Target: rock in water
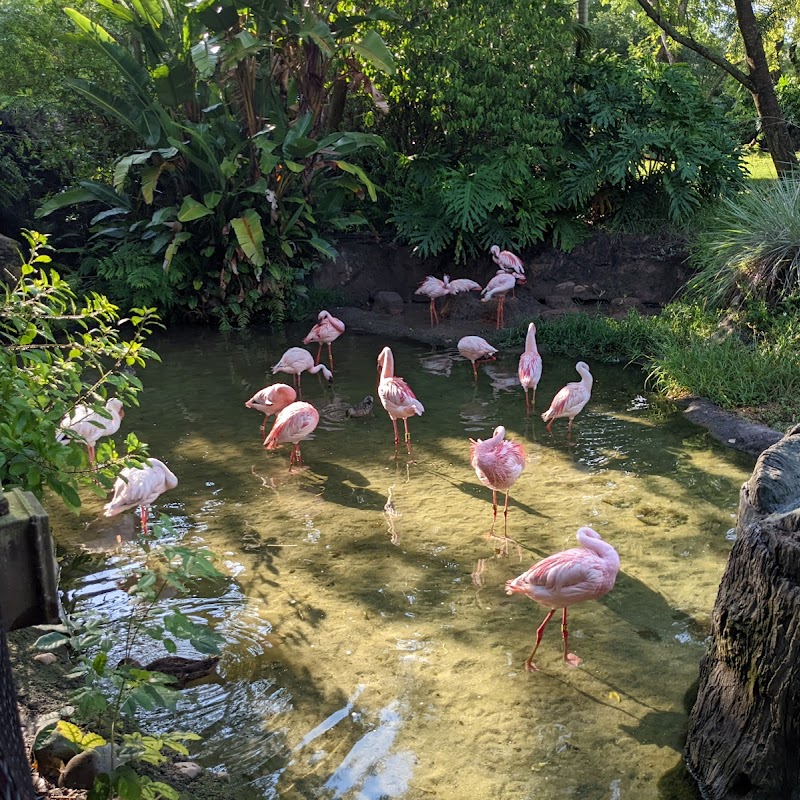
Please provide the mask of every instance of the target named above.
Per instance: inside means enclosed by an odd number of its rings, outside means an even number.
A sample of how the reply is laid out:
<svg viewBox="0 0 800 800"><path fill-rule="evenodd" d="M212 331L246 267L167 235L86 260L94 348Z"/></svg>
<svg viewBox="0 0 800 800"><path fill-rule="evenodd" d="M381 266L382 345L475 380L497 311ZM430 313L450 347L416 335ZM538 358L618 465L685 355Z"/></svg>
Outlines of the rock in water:
<svg viewBox="0 0 800 800"><path fill-rule="evenodd" d="M721 583L712 618L711 644L701 663L698 697L690 716L686 752L687 765L706 800L795 800L800 797L800 582L800 425L760 455L750 479L741 488L736 539Z"/></svg>

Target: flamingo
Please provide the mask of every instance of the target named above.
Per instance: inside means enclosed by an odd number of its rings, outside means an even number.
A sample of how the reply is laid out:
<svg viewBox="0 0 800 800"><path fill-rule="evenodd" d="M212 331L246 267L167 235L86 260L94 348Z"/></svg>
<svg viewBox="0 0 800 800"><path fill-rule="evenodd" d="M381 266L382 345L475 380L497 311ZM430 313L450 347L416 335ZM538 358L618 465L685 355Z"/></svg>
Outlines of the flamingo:
<svg viewBox="0 0 800 800"><path fill-rule="evenodd" d="M272 367L272 373L285 372L294 375L294 381L298 396L302 397L301 392L300 373L307 371L313 374L321 371L326 380L331 381L333 377L332 372L322 364L314 364L313 356L308 351L298 347L292 347L285 352L277 364Z"/></svg>
<svg viewBox="0 0 800 800"><path fill-rule="evenodd" d="M550 431L552 423L558 417L568 417L568 435L571 431L574 418L583 408L590 399L593 380L589 367L585 362L581 361L576 364L576 370L581 376L581 382L570 382L557 393L551 402L550 406L542 415L542 419L548 423L545 430Z"/></svg>
<svg viewBox="0 0 800 800"><path fill-rule="evenodd" d="M293 446L290 456L289 472L296 462L298 467L303 467L299 442L309 436L316 428L319 422L319 414L312 404L300 401L292 403L279 412L272 428L264 442L264 447L269 450L274 449L284 443L291 442Z"/></svg>
<svg viewBox="0 0 800 800"><path fill-rule="evenodd" d="M319 364L321 356L322 348L323 343L327 344L329 356L330 369L333 370L333 361L331 345L345 330L345 324L339 319L333 316L327 310L321 310L318 315L318 321L303 340L303 344L319 343L319 349L315 360L315 364Z"/></svg>
<svg viewBox="0 0 800 800"><path fill-rule="evenodd" d="M392 351L389 347L384 347L378 357L378 366L381 371L378 389L378 393L381 403L392 421L394 430L395 452L396 457L399 445L399 436L397 424L397 419L402 418L405 432L405 440L408 454L411 455L410 435L407 423L407 417L424 414L424 406L416 397L406 382L400 377L394 375L394 357Z"/></svg>
<svg viewBox="0 0 800 800"><path fill-rule="evenodd" d="M530 414L534 408L536 391L542 372L542 360L537 348L536 339L536 325L530 321L527 331L525 349L519 360L518 373L519 381L525 393L526 413ZM533 396L529 402L529 389L533 389Z"/></svg>
<svg viewBox="0 0 800 800"><path fill-rule="evenodd" d="M506 250L501 251L498 245L493 245L490 249L494 263L502 270L508 273L520 276L525 279L524 265L521 259L516 255L510 251ZM515 296L514 287L512 287L512 296Z"/></svg>
<svg viewBox="0 0 800 800"><path fill-rule="evenodd" d="M498 298L496 329L502 328L504 323L504 306L505 296L518 282L523 284L526 280L524 275L514 274L506 272L502 270L498 270L496 274L482 290L482 302L489 302L496 294Z"/></svg>
<svg viewBox="0 0 800 800"><path fill-rule="evenodd" d="M452 280L445 274L441 280L433 276L428 276L420 284L414 294L422 294L430 297L430 310L431 326L440 322L435 306L435 300L440 297L457 294L461 292L472 291L480 291L481 287L478 283L470 279L456 279Z"/></svg>
<svg viewBox="0 0 800 800"><path fill-rule="evenodd" d="M139 506L142 531L143 535L147 536L148 506L169 489L174 489L178 484L177 478L162 461L154 458L148 458L142 467L127 467L122 469L114 482L112 499L104 506L104 516L111 517L129 509Z"/></svg>
<svg viewBox="0 0 800 800"><path fill-rule="evenodd" d="M492 437L486 440L471 440L470 463L481 483L492 490L493 512L493 521L489 536L493 535L497 514L497 491L505 491L504 518L504 540L507 540L507 522L509 491L520 475L525 465L525 453L522 446L509 440L505 440L506 429L501 425L494 429Z"/></svg>
<svg viewBox="0 0 800 800"><path fill-rule="evenodd" d="M105 403L104 412L95 411L89 406L80 403L74 407L71 414L65 415L61 421L60 426L61 430L57 435L57 441L65 445L74 440L82 442L86 446L90 464L95 464L96 447L97 441L104 436L111 436L117 432L124 416L123 403L117 398L111 398Z"/></svg>
<svg viewBox="0 0 800 800"><path fill-rule="evenodd" d="M260 431L263 437L267 419L271 414L277 414L287 406L295 401L297 396L294 388L282 383L278 383L266 387L260 390L245 402L245 407L254 409L264 414L264 418L260 426Z"/></svg>
<svg viewBox="0 0 800 800"><path fill-rule="evenodd" d="M465 336L459 340L457 347L458 351L463 357L472 362L472 366L475 380L477 383L478 377L477 368L476 364L482 361L492 361L496 360L494 354L499 351L480 336Z"/></svg>
<svg viewBox="0 0 800 800"><path fill-rule="evenodd" d="M546 626L558 608L563 609L562 620L562 630L564 650L564 660L569 666L577 667L582 660L568 651L567 608L578 603L599 598L605 595L613 588L620 565L620 559L615 549L603 540L597 532L588 527L581 527L576 534L581 546L557 553L538 562L525 572L506 583L506 594L522 593L550 610L537 630L535 646L525 663L526 671L539 671L533 661Z"/></svg>

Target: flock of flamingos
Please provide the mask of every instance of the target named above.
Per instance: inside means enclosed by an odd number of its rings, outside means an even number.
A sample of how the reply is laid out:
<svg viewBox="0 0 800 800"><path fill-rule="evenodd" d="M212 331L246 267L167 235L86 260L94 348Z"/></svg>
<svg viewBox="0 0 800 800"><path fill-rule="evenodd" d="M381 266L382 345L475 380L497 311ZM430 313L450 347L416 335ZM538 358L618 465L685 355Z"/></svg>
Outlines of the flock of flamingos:
<svg viewBox="0 0 800 800"><path fill-rule="evenodd" d="M562 609L563 660L570 666L577 666L581 659L568 652L567 607L605 595L613 588L620 565L618 553L591 528L582 527L576 532L580 546L547 557L505 585L508 594L522 593L550 610L537 630L535 646L524 665L529 672L538 670L533 661L545 628L557 609ZM271 371L293 374L294 387L279 382L263 388L244 404L265 414L260 431L265 431L267 417L274 414L276 419L263 444L268 450L291 443L289 471L302 465L300 443L316 429L320 415L313 405L301 400L300 374L321 372L328 382L333 379L332 343L346 330L343 322L324 310L302 344L319 344L316 360L305 348L290 347ZM470 462L480 482L492 490L493 520L489 536L493 536L497 515L497 492L505 492L503 553L507 553L507 523L509 492L525 467L525 454L521 445L507 439L505 427L497 426L489 440L471 439ZM113 496L103 509L107 518L138 506L144 535L147 531L148 507L164 492L177 486L178 479L161 460L149 458L141 468L126 467L121 471L113 487ZM463 291L481 290L485 302L498 295L497 328L503 325L503 300L508 291L526 281L522 261L513 253L492 246L491 253L499 271L483 290L474 280L427 277L416 292L430 296L431 325L438 322L435 299ZM407 453L411 456L411 441L407 419L424 413L424 407L405 380L395 374L393 350L385 346L378 356L380 375L377 394L394 427L395 457L399 448L398 419L402 419ZM90 463L94 463L96 441L117 432L124 414L120 400L108 399L103 414L81 404L62 420L59 441L65 444L75 441L86 446ZM580 361L575 366L582 380L566 384L555 396L542 417L549 431L554 419L567 417L570 432L574 419L590 399L593 379L587 363ZM528 327L525 350L519 358L518 376L525 393L527 414L533 413L536 389L542 373L542 361L536 345L536 327L532 321ZM478 363L493 359L497 350L480 336L465 336L457 343L460 354L471 361L476 381ZM349 411L354 417L370 413L372 406L371 396ZM328 346L329 368L321 363L323 343Z"/></svg>

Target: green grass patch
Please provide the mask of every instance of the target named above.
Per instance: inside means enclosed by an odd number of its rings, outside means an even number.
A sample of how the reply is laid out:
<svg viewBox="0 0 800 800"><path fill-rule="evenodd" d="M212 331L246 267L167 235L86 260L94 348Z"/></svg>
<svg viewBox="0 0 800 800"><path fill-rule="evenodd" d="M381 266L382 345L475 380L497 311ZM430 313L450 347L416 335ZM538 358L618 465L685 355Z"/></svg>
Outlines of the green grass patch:
<svg viewBox="0 0 800 800"><path fill-rule="evenodd" d="M774 164L770 155L759 150L751 149L745 153L743 164L745 171L751 181L760 181L777 180L777 175Z"/></svg>

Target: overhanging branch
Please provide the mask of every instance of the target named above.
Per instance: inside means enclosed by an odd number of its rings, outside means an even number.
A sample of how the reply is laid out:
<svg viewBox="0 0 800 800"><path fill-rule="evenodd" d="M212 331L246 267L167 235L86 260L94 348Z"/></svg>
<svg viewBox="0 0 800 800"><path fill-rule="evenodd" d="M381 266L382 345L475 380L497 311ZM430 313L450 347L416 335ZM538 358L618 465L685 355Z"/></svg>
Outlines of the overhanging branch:
<svg viewBox="0 0 800 800"><path fill-rule="evenodd" d="M752 93L756 90L755 84L749 76L722 56L692 38L681 33L653 7L649 0L637 0L638 4L651 20L674 40L697 53L705 59L718 66L730 75Z"/></svg>

